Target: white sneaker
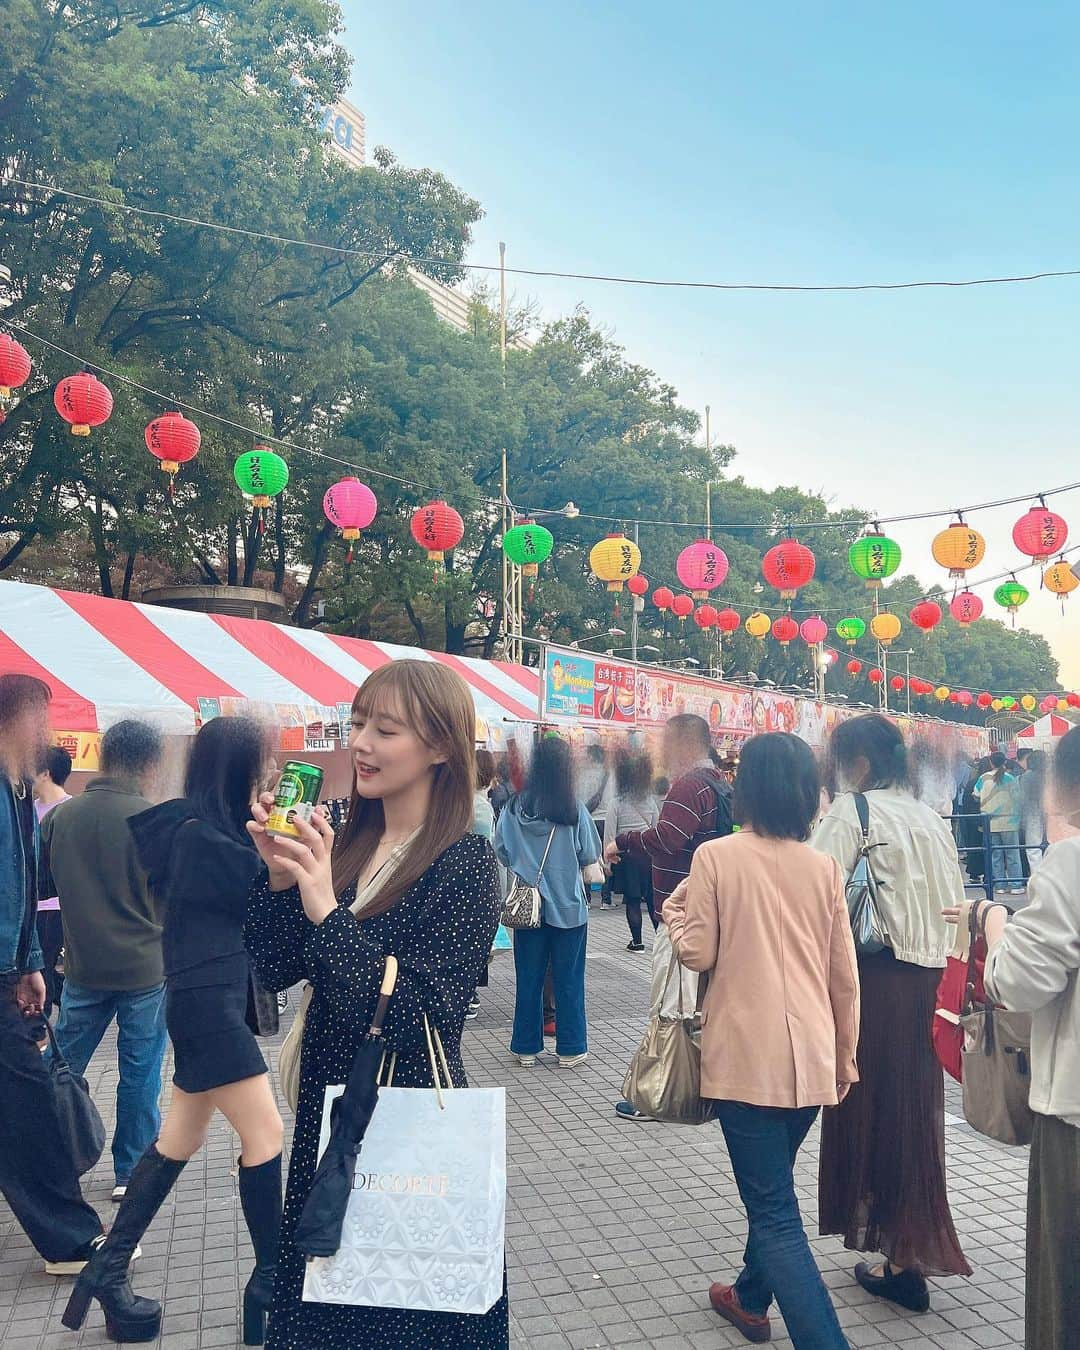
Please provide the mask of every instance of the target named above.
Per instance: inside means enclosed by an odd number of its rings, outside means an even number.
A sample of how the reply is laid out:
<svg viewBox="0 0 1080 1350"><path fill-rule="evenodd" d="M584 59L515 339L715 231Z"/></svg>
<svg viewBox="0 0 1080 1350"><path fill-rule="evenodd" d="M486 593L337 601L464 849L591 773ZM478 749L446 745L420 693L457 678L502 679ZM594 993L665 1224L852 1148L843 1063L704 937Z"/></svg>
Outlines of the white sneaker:
<svg viewBox="0 0 1080 1350"><path fill-rule="evenodd" d="M558 1056L558 1063L560 1068L566 1068L575 1067L588 1059L588 1051L578 1055L568 1056Z"/></svg>
<svg viewBox="0 0 1080 1350"><path fill-rule="evenodd" d="M517 1061L520 1067L530 1068L535 1066L537 1062L537 1055L515 1055Z"/></svg>
<svg viewBox="0 0 1080 1350"><path fill-rule="evenodd" d="M115 1185L111 1193L111 1202L118 1203L124 1199L127 1189L127 1183L123 1182Z"/></svg>
<svg viewBox="0 0 1080 1350"><path fill-rule="evenodd" d="M105 1243L106 1234L101 1234L90 1241L91 1251L89 1255L80 1255L66 1261L46 1261L44 1269L46 1274L54 1276L77 1276L82 1273L89 1261L91 1255ZM132 1254L131 1261L137 1260L142 1254L141 1246L137 1245Z"/></svg>

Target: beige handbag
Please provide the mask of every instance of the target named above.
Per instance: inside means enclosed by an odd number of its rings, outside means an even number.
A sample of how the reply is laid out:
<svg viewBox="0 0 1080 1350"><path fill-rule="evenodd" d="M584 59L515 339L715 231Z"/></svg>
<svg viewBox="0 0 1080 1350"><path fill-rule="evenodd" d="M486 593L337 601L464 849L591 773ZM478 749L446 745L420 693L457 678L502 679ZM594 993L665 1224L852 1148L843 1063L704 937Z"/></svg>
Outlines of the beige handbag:
<svg viewBox="0 0 1080 1350"><path fill-rule="evenodd" d="M1033 1131L1033 1115L1029 1105L1030 1069L1031 1014L999 1009L989 999L982 1001L975 999L974 964L977 906L972 906L970 924L971 933L968 978L960 1023L963 1033L962 1064L963 1107L966 1120L978 1132L1007 1145L1030 1144Z"/></svg>
<svg viewBox="0 0 1080 1350"><path fill-rule="evenodd" d="M313 986L309 983L304 986L295 1018L281 1045L278 1056L278 1076L281 1093L294 1114L298 1106L300 1068L302 1044L308 1011L314 991ZM393 849L387 860L358 895L350 907L352 914L358 915L371 904L388 881L416 835L418 831Z"/></svg>
<svg viewBox="0 0 1080 1350"><path fill-rule="evenodd" d="M713 1119L712 1103L701 1098L701 1033L699 1017L684 1014L681 973L677 956L673 955L666 986L670 986L673 974L679 979L679 1005L677 1018L658 1016L651 1021L630 1065L623 1083L623 1095L642 1114L663 1122L699 1125Z"/></svg>

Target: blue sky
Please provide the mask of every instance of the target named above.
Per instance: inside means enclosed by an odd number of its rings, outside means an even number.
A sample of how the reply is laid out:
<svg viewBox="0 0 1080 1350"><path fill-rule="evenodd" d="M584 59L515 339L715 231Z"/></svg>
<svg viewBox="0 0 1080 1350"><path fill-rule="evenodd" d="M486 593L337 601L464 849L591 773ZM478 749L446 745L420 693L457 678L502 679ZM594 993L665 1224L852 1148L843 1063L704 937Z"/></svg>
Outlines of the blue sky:
<svg viewBox="0 0 1080 1350"><path fill-rule="evenodd" d="M1064 5L951 4L894 6L593 3L439 3L411 0L371 8L346 0L344 41L356 59L350 96L367 118L368 148L385 143L406 163L439 168L485 206L469 259L493 263L503 238L509 265L668 278L809 283L974 277L1080 266L1080 187L1075 151L1080 95L1080 10ZM676 386L684 403L712 407L713 437L736 444L735 469L756 485L792 483L886 514L953 506L1041 490L1079 479L1076 323L1080 278L976 289L816 295L668 291L593 283L517 279L516 295L536 298L546 319L583 302L630 352ZM1061 611L1026 575L1034 594L1024 618L1052 642L1067 682L1080 686L1080 593ZM984 576L1021 562L1009 534L1020 507L973 517L990 543ZM912 568L928 582L941 579L927 546L942 524L895 528ZM1055 499L1080 542L1079 491Z"/></svg>

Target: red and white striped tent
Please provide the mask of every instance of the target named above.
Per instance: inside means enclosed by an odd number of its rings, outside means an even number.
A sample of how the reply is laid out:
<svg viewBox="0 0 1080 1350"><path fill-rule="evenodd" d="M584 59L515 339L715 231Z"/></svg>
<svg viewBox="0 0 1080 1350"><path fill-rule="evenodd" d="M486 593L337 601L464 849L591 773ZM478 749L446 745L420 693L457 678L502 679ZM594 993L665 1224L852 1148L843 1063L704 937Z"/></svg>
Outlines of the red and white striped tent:
<svg viewBox="0 0 1080 1350"><path fill-rule="evenodd" d="M330 706L351 701L357 688L374 669L398 658L436 660L459 672L471 687L478 716L488 723L537 719L539 708L539 673L513 664L483 661L242 618L197 613L57 590L14 581L0 581L0 670L32 674L46 681L53 691L52 724L66 731L98 731L125 716L149 717L164 731L186 735L196 731L199 699L238 698L268 705Z"/></svg>
<svg viewBox="0 0 1080 1350"><path fill-rule="evenodd" d="M1045 745L1068 733L1075 724L1056 714L1050 713L1043 716L1017 734L1018 748L1031 748L1035 745Z"/></svg>

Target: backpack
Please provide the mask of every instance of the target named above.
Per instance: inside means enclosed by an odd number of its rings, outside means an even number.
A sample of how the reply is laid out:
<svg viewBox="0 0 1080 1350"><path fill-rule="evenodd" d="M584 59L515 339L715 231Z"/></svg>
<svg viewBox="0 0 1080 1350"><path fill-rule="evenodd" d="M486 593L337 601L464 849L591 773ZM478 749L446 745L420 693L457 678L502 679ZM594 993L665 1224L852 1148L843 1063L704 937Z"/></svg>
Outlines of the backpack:
<svg viewBox="0 0 1080 1350"><path fill-rule="evenodd" d="M711 840L729 835L733 832L732 799L732 788L727 782L712 775L703 775L703 782L709 789L714 799L713 814L713 827L695 835L691 842L691 853L695 852L700 845Z"/></svg>

